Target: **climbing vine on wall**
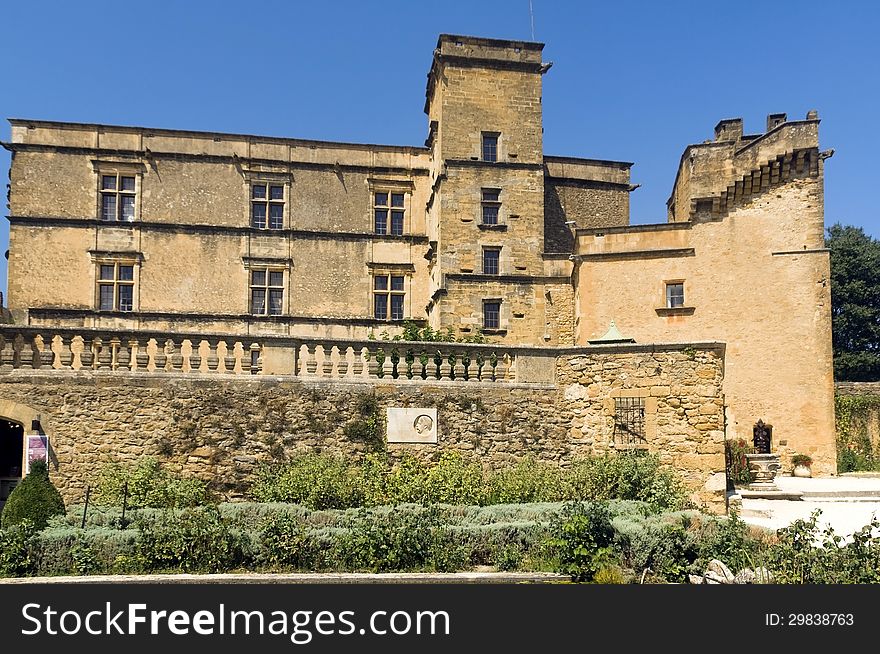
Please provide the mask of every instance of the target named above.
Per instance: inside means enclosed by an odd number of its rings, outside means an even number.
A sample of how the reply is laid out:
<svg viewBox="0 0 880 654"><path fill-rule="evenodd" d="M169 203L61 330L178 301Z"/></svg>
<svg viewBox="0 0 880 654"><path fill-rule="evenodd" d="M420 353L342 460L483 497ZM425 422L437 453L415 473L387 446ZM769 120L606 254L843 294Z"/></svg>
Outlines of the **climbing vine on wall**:
<svg viewBox="0 0 880 654"><path fill-rule="evenodd" d="M872 445L869 432L869 426L872 416L880 415L880 396L870 395L835 395L835 406L838 467L838 472L868 471L880 469L880 455Z"/></svg>

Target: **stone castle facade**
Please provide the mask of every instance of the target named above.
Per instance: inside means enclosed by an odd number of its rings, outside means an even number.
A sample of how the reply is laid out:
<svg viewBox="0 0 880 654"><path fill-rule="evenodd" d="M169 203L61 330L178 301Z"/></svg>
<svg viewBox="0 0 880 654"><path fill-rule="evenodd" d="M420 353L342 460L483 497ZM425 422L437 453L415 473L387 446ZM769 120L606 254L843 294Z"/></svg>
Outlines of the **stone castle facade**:
<svg viewBox="0 0 880 654"><path fill-rule="evenodd" d="M543 384L558 391L559 410L583 403L556 437L554 459L610 445L623 413L642 415L640 439L673 461L697 455L696 444L672 445L678 418L707 436L712 462L680 465L712 475L723 471L723 439L750 436L757 419L774 424L776 450L811 454L818 473L835 472L829 261L823 242L823 166L816 113L795 121L773 113L763 134L744 135L741 119L720 121L713 140L685 148L663 224L629 225L630 163L545 155L543 147L542 44L441 34L429 70L425 106L430 130L424 146L364 145L215 133L11 119L10 222L8 302L14 325L5 328L0 370L64 379L60 371L99 373L258 373L280 379L306 377L404 382ZM436 359L416 353L422 368L413 373L413 353L379 359L367 339L384 331L395 335L406 320L451 332L463 341L482 333L491 344ZM686 381L670 372L668 356L652 370L643 353L705 352L722 363L686 366ZM573 357L601 352L613 355L610 362L582 367L569 384ZM646 423L665 434L662 448L647 435ZM47 399L40 415L58 413ZM602 410L590 423L591 403Z"/></svg>

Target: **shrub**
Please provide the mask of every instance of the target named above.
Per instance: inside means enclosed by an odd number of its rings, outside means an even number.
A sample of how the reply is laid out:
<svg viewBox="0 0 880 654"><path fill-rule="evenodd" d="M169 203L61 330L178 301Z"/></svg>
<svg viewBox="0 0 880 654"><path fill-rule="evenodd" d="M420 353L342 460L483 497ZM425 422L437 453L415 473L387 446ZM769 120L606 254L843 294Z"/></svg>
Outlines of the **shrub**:
<svg viewBox="0 0 880 654"><path fill-rule="evenodd" d="M153 457L144 457L131 466L118 462L111 462L102 467L98 475L94 496L95 503L101 505L122 506L124 495L127 508L174 508L193 507L209 502L207 484L200 480L175 476L167 470Z"/></svg>
<svg viewBox="0 0 880 654"><path fill-rule="evenodd" d="M431 568L449 569L464 558L456 553L457 547L449 547L453 541L443 533L443 511L437 507L429 507L424 509L370 513L364 510L359 512L353 522L349 531L340 537L337 542L339 558L348 569L364 569L380 572Z"/></svg>
<svg viewBox="0 0 880 654"><path fill-rule="evenodd" d="M725 455L726 469L728 482L737 485L749 484L751 480L748 464L748 460L745 455L753 452L754 448L748 445L744 439L725 440Z"/></svg>
<svg viewBox="0 0 880 654"><path fill-rule="evenodd" d="M810 456L803 454L794 454L791 458L792 465L796 467L797 466L811 466L812 460Z"/></svg>
<svg viewBox="0 0 880 654"><path fill-rule="evenodd" d="M0 530L0 576L24 576L32 572L35 566L35 543L37 531L32 522L26 519L13 526Z"/></svg>
<svg viewBox="0 0 880 654"><path fill-rule="evenodd" d="M312 561L312 553L305 523L293 516L284 514L267 515L260 526L259 535L259 549L258 560L263 564L272 567L284 567L301 568L308 567Z"/></svg>
<svg viewBox="0 0 880 654"><path fill-rule="evenodd" d="M556 501L564 497L566 493L564 475L558 466L540 462L530 457L511 467L497 470L489 477L487 503L492 504L525 503Z"/></svg>
<svg viewBox="0 0 880 654"><path fill-rule="evenodd" d="M214 506L183 509L177 513L166 511L155 521L140 516L135 523L138 531L137 555L145 570L179 570L185 572L219 572L231 570L243 562L248 543L246 537L233 531Z"/></svg>
<svg viewBox="0 0 880 654"><path fill-rule="evenodd" d="M552 539L550 543L558 562L557 571L570 575L575 582L591 581L599 570L613 563L614 556L612 547L614 536L610 513L606 504L601 502L584 503L574 502L565 505L562 512L553 522L551 527Z"/></svg>
<svg viewBox="0 0 880 654"><path fill-rule="evenodd" d="M429 504L439 503L446 504L484 504L486 497L486 487L484 481L482 464L477 460L455 451L448 451L441 454L439 462L435 465L430 467L425 478L425 501Z"/></svg>
<svg viewBox="0 0 880 654"><path fill-rule="evenodd" d="M619 499L644 501L660 509L678 509L687 505L687 494L681 482L672 471L661 467L658 456L634 453L620 454L611 454L577 460L573 463L568 476L569 498L577 501Z"/></svg>
<svg viewBox="0 0 880 654"><path fill-rule="evenodd" d="M696 530L699 547L699 555L695 568L701 573L711 559L716 558L724 562L732 571L737 572L746 567L755 567L762 558L765 547L763 540L757 536L757 531L742 520L735 510L728 517L715 518L700 524Z"/></svg>
<svg viewBox="0 0 880 654"><path fill-rule="evenodd" d="M41 461L32 462L30 472L13 490L9 496L2 512L2 526L7 529L28 519L38 531L45 528L50 517L56 515L64 513L64 504L60 494L50 480L46 463Z"/></svg>
<svg viewBox="0 0 880 654"><path fill-rule="evenodd" d="M287 502L301 504L313 509L345 508L362 505L364 500L363 490L358 482L356 470L340 457L317 454L302 454L293 458L287 463L268 466L259 470L250 493L256 500L266 502Z"/></svg>

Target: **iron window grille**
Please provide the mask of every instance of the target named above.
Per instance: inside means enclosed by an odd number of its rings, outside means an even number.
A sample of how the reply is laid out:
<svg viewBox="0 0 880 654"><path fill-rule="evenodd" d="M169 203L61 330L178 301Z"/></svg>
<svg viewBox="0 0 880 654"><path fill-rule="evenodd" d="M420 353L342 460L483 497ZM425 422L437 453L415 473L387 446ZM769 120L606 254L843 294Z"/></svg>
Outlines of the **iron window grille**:
<svg viewBox="0 0 880 654"><path fill-rule="evenodd" d="M645 425L645 400L641 397L620 397L615 399L613 439L615 446L630 447L646 444Z"/></svg>

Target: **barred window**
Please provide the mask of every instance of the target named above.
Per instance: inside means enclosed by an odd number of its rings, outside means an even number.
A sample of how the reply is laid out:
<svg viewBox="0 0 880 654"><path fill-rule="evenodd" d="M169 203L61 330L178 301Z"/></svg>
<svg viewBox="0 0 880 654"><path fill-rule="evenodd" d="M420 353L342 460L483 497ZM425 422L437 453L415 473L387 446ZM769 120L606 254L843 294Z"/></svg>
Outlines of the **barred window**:
<svg viewBox="0 0 880 654"><path fill-rule="evenodd" d="M100 175L101 219L105 221L124 221L129 222L135 220L136 196L136 180L134 176L117 173Z"/></svg>
<svg viewBox="0 0 880 654"><path fill-rule="evenodd" d="M134 267L132 263L109 262L99 264L97 285L98 307L100 311L116 311L129 312L133 310L134 288Z"/></svg>
<svg viewBox="0 0 880 654"><path fill-rule="evenodd" d="M403 320L404 316L405 283L404 276L400 275L375 275L373 283L373 315L376 320Z"/></svg>
<svg viewBox="0 0 880 654"><path fill-rule="evenodd" d="M250 299L250 312L254 315L281 315L283 311L284 281L284 271L262 268L251 270Z"/></svg>
<svg viewBox="0 0 880 654"><path fill-rule="evenodd" d="M614 426L613 436L615 445L628 446L644 444L646 440L645 433L645 399L641 397L617 397L615 401Z"/></svg>
<svg viewBox="0 0 880 654"><path fill-rule="evenodd" d="M259 183L251 185L251 226L258 229L266 229L279 230L283 228L284 216L284 185Z"/></svg>
<svg viewBox="0 0 880 654"><path fill-rule="evenodd" d="M404 231L405 205L405 194L400 192L381 191L373 193L374 205L374 233L381 234L402 235Z"/></svg>

